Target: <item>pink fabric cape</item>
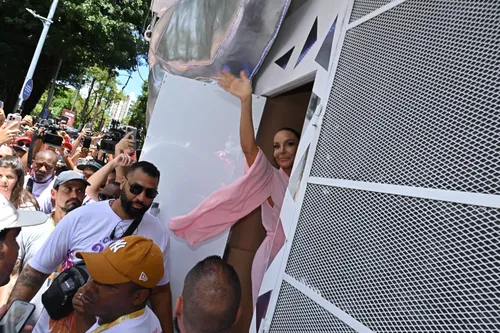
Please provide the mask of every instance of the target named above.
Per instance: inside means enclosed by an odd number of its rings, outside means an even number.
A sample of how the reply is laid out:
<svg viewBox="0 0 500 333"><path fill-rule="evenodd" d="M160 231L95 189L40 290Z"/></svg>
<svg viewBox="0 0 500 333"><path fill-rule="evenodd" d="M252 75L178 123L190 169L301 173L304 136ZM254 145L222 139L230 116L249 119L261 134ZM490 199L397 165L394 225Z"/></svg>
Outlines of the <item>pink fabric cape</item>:
<svg viewBox="0 0 500 333"><path fill-rule="evenodd" d="M221 233L228 229L259 206L262 206L262 223L267 233L266 237L256 253L252 267L252 290L253 300L255 306L263 278L268 265L274 258L285 242L285 237L282 225L279 217L285 193L289 180L288 175L272 166L259 148L259 153L252 167L245 166L245 175L241 177L231 184L218 190L210 195L196 208L187 215L172 218L169 222L169 229L178 237L186 240L192 245L196 245ZM270 196L274 204L272 208L268 202Z"/></svg>

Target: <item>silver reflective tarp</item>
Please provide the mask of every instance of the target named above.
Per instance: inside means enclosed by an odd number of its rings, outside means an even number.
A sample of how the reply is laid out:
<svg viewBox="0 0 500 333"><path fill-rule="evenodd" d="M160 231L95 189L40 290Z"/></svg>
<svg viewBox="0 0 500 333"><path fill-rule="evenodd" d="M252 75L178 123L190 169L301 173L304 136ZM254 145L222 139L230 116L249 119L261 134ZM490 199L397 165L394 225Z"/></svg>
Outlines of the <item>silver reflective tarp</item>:
<svg viewBox="0 0 500 333"><path fill-rule="evenodd" d="M180 0L174 1L158 0L157 7L162 12L159 21L155 24L151 39L149 55L150 72L149 79L148 123L152 114L165 72L198 80L212 82L217 73L224 69L236 74L245 69L251 79L256 73L276 37L291 0Z"/></svg>

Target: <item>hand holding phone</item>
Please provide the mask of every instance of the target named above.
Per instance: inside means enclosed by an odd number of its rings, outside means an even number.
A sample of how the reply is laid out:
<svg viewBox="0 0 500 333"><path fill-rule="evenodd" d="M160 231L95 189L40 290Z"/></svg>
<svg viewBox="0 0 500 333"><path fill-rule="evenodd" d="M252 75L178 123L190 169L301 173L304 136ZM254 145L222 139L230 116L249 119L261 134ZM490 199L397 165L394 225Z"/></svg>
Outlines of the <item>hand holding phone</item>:
<svg viewBox="0 0 500 333"><path fill-rule="evenodd" d="M17 128L19 128L21 124L22 118L20 114L12 114L12 113L8 115L5 123L7 124L10 123L17 123Z"/></svg>
<svg viewBox="0 0 500 333"><path fill-rule="evenodd" d="M29 320L35 309L35 305L33 304L18 300L15 300L11 305L0 321L0 330L3 332L14 332L18 333L23 332L29 332L32 327L25 327L28 320Z"/></svg>

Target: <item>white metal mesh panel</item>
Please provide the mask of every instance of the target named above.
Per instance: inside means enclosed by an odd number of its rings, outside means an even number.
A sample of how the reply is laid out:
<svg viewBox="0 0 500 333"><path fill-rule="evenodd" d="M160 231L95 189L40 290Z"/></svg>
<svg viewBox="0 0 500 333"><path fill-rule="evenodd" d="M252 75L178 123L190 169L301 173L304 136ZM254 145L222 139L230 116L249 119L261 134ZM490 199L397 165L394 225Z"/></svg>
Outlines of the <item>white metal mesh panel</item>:
<svg viewBox="0 0 500 333"><path fill-rule="evenodd" d="M277 333L281 332L285 333L298 332L296 333L309 332L328 332L349 333L356 332L333 315L293 287L285 281L283 281L280 292L275 312L269 332Z"/></svg>
<svg viewBox="0 0 500 333"><path fill-rule="evenodd" d="M350 22L353 22L380 8L381 7L393 1L394 0L359 0L355 2L351 13Z"/></svg>
<svg viewBox="0 0 500 333"><path fill-rule="evenodd" d="M313 287L321 296L376 332L499 332L500 325L500 210L496 209L380 193L309 184L306 193L288 261L286 272L297 280Z"/></svg>
<svg viewBox="0 0 500 333"><path fill-rule="evenodd" d="M408 0L394 8L348 31L343 46L312 169L312 176L492 194L500 194L500 82L499 78L500 58L500 1L436 1Z"/></svg>

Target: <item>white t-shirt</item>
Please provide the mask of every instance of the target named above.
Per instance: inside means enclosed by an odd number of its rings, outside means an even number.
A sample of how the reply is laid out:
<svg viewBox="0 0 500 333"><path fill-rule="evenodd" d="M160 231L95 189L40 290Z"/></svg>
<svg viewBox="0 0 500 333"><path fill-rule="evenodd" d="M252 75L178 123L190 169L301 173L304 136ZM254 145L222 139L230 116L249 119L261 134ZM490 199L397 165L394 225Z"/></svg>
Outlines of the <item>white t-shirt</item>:
<svg viewBox="0 0 500 333"><path fill-rule="evenodd" d="M50 274L57 270L58 266L62 264L62 270L73 266L82 260L75 257L77 252L100 252L114 241L109 237L116 226L115 240L119 239L133 221L129 220L123 220L112 210L108 201L102 201L93 204L80 207L66 215L58 224L45 243L29 263L32 268L45 274ZM162 250L163 256L165 273L158 285L164 285L169 283L169 236L166 224L147 212L144 216L134 234L152 239ZM46 311L43 311L33 332L49 332L49 317Z"/></svg>
<svg viewBox="0 0 500 333"><path fill-rule="evenodd" d="M19 246L18 260L19 258L22 262L21 270L28 264L35 255L42 247L55 227L55 224L51 216L44 224L36 226L28 227L23 227L17 238ZM49 287L52 281L51 279L47 279L30 303L34 304L36 309L27 324L34 325L38 319L42 311L43 307L41 300L41 296Z"/></svg>
<svg viewBox="0 0 500 333"><path fill-rule="evenodd" d="M162 333L162 329L159 321L153 311L146 307L145 313L141 316L136 318L125 320L120 323L105 330L103 333L125 333L129 332L138 333ZM96 323L86 332L88 333L92 332L100 326Z"/></svg>
<svg viewBox="0 0 500 333"><path fill-rule="evenodd" d="M43 183L39 183L33 182L32 193L35 198L37 198L48 188L50 189L53 188L54 180L55 182L55 177L53 177L52 180ZM28 174L25 178L24 188L26 188L27 183L30 178ZM49 189L49 194L50 194L50 190Z"/></svg>
<svg viewBox="0 0 500 333"><path fill-rule="evenodd" d="M52 211L52 204L51 191L53 187L52 186L47 188L46 188L40 195L37 199L40 209L40 211L45 212L43 213L50 214Z"/></svg>

